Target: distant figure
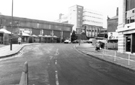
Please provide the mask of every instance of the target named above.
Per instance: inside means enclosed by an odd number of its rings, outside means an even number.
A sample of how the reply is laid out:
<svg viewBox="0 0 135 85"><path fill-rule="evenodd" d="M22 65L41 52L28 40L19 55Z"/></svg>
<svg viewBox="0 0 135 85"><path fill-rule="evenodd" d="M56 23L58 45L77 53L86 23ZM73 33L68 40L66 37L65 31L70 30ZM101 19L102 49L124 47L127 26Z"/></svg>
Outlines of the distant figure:
<svg viewBox="0 0 135 85"><path fill-rule="evenodd" d="M20 45L22 40L20 36L18 39L18 42Z"/></svg>
<svg viewBox="0 0 135 85"><path fill-rule="evenodd" d="M100 43L98 41L96 44L96 48L95 49L96 51L100 50Z"/></svg>
<svg viewBox="0 0 135 85"><path fill-rule="evenodd" d="M104 49L105 45L106 44L102 42L98 42L100 43L100 48Z"/></svg>

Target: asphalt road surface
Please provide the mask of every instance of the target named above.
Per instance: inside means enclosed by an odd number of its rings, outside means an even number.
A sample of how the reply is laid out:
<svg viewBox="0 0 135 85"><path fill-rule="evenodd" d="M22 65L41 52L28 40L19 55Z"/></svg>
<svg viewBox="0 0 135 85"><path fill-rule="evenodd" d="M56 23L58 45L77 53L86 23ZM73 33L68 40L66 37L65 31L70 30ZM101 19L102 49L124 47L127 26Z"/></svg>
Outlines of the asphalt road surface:
<svg viewBox="0 0 135 85"><path fill-rule="evenodd" d="M25 47L21 52L20 54L12 57L0 60L0 85L9 85L18 84L20 80L21 74L24 70L24 64L26 60L28 63L29 69L29 85L135 85L135 72L113 64L100 60L91 56L88 56L77 51L74 47L75 44L37 44L39 45L34 45Z"/></svg>

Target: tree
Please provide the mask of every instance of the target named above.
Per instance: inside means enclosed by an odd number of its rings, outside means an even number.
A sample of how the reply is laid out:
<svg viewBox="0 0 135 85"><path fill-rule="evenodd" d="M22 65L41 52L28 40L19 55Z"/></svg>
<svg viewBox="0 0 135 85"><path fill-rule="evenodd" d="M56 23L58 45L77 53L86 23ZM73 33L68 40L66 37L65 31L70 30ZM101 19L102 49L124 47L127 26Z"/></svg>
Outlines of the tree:
<svg viewBox="0 0 135 85"><path fill-rule="evenodd" d="M71 37L71 42L72 42L77 39L77 37L75 31L73 31Z"/></svg>

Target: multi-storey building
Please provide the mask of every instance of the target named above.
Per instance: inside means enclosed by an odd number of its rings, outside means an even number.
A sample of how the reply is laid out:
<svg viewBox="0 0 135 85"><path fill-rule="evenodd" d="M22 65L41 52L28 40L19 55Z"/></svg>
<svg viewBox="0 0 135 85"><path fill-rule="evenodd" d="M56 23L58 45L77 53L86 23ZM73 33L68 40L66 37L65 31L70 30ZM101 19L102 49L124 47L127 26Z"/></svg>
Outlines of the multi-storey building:
<svg viewBox="0 0 135 85"><path fill-rule="evenodd" d="M118 51L121 52L129 52L134 53L135 51L135 47L134 49L135 43L135 0L119 0L121 1L119 7L118 23L117 32L119 33L118 38Z"/></svg>
<svg viewBox="0 0 135 85"><path fill-rule="evenodd" d="M71 6L69 9L69 12L67 21L69 24L73 24L74 26L73 25L73 30L74 30L79 34L83 31L81 30L85 30L86 36L89 37L96 37L98 33L99 33L102 28L103 30L104 23L108 23L107 22L107 20L106 18L106 22L104 22L104 15L101 13L94 11L86 9L82 6L78 5L73 5L75 6ZM62 17L61 19L63 19Z"/></svg>
<svg viewBox="0 0 135 85"><path fill-rule="evenodd" d="M9 32L10 31L15 34L22 34L23 38L24 36L26 41L28 40L30 36L36 35L38 37L42 37L41 41L42 39L45 42L49 40L47 39L54 39L55 36L59 41L61 40L70 39L70 35L72 31L72 26L74 25L69 24L59 23L47 21L41 20L29 19L27 18L13 17L13 25L11 25L12 21L12 17L10 16L0 15L0 26L6 26L6 28Z"/></svg>

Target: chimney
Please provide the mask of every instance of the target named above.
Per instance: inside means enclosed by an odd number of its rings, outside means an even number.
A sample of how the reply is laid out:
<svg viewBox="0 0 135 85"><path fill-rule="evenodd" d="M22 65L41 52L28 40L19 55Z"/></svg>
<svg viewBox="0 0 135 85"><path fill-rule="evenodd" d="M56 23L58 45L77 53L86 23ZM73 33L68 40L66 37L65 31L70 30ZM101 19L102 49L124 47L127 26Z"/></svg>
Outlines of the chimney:
<svg viewBox="0 0 135 85"><path fill-rule="evenodd" d="M63 14L61 12L59 15L59 18L60 20Z"/></svg>
<svg viewBox="0 0 135 85"><path fill-rule="evenodd" d="M116 12L116 16L118 16L119 8L117 6Z"/></svg>

